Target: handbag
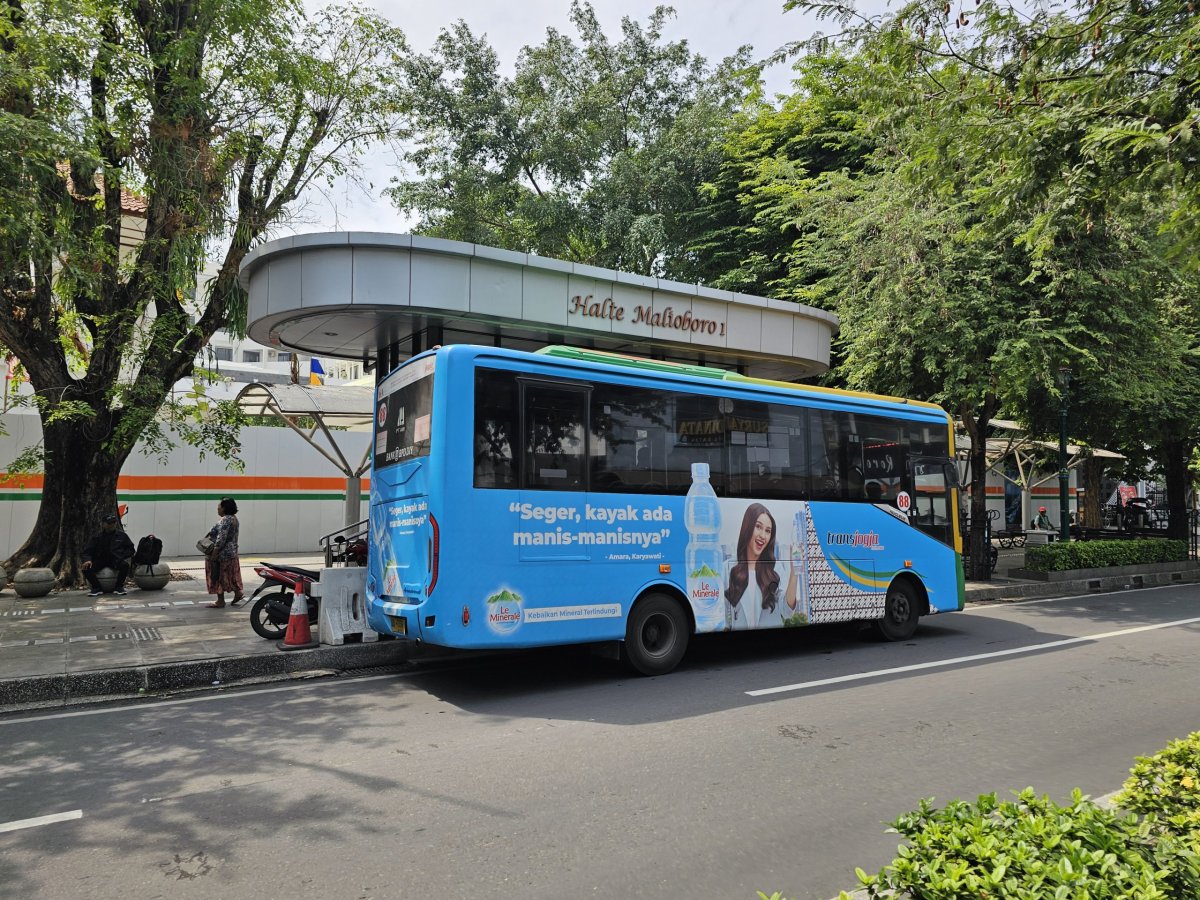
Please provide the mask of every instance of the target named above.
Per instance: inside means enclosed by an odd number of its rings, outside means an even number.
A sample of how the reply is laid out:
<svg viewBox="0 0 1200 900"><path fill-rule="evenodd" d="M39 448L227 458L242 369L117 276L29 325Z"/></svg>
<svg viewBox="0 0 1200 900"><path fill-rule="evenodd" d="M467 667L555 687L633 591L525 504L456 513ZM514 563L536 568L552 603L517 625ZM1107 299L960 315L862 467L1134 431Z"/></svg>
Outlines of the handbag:
<svg viewBox="0 0 1200 900"><path fill-rule="evenodd" d="M199 552L204 555L208 555L214 545L213 540L206 536L196 542L196 547Z"/></svg>

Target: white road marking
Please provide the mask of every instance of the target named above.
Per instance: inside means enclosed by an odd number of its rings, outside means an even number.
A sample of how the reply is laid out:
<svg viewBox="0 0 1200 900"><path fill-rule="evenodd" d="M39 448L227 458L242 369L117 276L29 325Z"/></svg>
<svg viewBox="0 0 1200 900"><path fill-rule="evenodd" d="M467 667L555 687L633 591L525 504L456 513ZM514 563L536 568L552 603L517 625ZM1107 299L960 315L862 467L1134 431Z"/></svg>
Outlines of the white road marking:
<svg viewBox="0 0 1200 900"><path fill-rule="evenodd" d="M848 675L745 692L748 696L757 697L788 692L792 692L898 674L946 667L1007 656L1031 653L1043 650L1087 643L1144 632L1198 623L1200 617L1137 627L1087 636L1066 639L979 654Z"/></svg>
<svg viewBox="0 0 1200 900"><path fill-rule="evenodd" d="M10 725L80 717L111 714L134 711L138 712L158 710L163 708L234 699L245 697L324 687L334 684L364 683L379 680L395 680L401 673L340 679L310 680L277 687L254 690L233 690L221 693L169 701L157 701L152 698L118 707L109 707L18 718L0 718L0 727Z"/></svg>
<svg viewBox="0 0 1200 900"><path fill-rule="evenodd" d="M13 831L42 826L58 822L78 819L82 818L82 810L77 809L72 811L5 823L0 823L0 833Z"/></svg>

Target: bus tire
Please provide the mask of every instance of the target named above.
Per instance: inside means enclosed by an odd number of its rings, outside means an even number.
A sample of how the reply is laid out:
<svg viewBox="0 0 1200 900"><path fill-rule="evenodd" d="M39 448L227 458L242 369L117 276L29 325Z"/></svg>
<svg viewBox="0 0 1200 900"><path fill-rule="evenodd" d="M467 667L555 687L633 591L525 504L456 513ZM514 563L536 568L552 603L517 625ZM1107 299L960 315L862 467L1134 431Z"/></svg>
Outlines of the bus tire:
<svg viewBox="0 0 1200 900"><path fill-rule="evenodd" d="M687 649L690 631L689 620L679 602L666 594L654 593L645 596L635 604L628 618L625 642L626 659L631 667L641 674L649 676L666 674L677 666Z"/></svg>
<svg viewBox="0 0 1200 900"><path fill-rule="evenodd" d="M890 585L886 594L884 616L873 623L875 633L885 641L901 641L912 637L918 625L920 611L914 587L902 581L895 581Z"/></svg>

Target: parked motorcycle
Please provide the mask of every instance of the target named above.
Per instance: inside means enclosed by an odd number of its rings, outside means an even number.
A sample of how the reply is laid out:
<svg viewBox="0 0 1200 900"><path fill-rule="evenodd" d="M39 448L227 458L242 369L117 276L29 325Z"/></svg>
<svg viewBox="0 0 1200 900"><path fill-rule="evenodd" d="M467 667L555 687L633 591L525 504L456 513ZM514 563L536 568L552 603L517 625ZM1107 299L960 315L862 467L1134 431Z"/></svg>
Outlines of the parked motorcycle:
<svg viewBox="0 0 1200 900"><path fill-rule="evenodd" d="M333 538L333 546L329 548L327 555L327 565L358 566L363 567L367 565L368 544L365 538L355 537L348 539L341 534Z"/></svg>
<svg viewBox="0 0 1200 900"><path fill-rule="evenodd" d="M265 580L251 595L250 619L252 628L259 636L269 640L282 640L285 636L293 602L296 584L300 583L304 588L310 626L316 626L319 610L319 599L310 594L309 587L321 577L319 572L298 567L262 562L254 571Z"/></svg>

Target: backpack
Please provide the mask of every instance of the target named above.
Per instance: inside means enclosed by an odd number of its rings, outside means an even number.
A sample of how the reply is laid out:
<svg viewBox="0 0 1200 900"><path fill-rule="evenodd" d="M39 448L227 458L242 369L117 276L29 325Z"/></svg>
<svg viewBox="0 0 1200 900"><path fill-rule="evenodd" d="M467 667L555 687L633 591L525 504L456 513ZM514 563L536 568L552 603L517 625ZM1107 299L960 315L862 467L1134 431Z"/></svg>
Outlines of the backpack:
<svg viewBox="0 0 1200 900"><path fill-rule="evenodd" d="M139 539L131 565L135 568L142 566L152 566L159 562L163 544L161 540L151 534Z"/></svg>

